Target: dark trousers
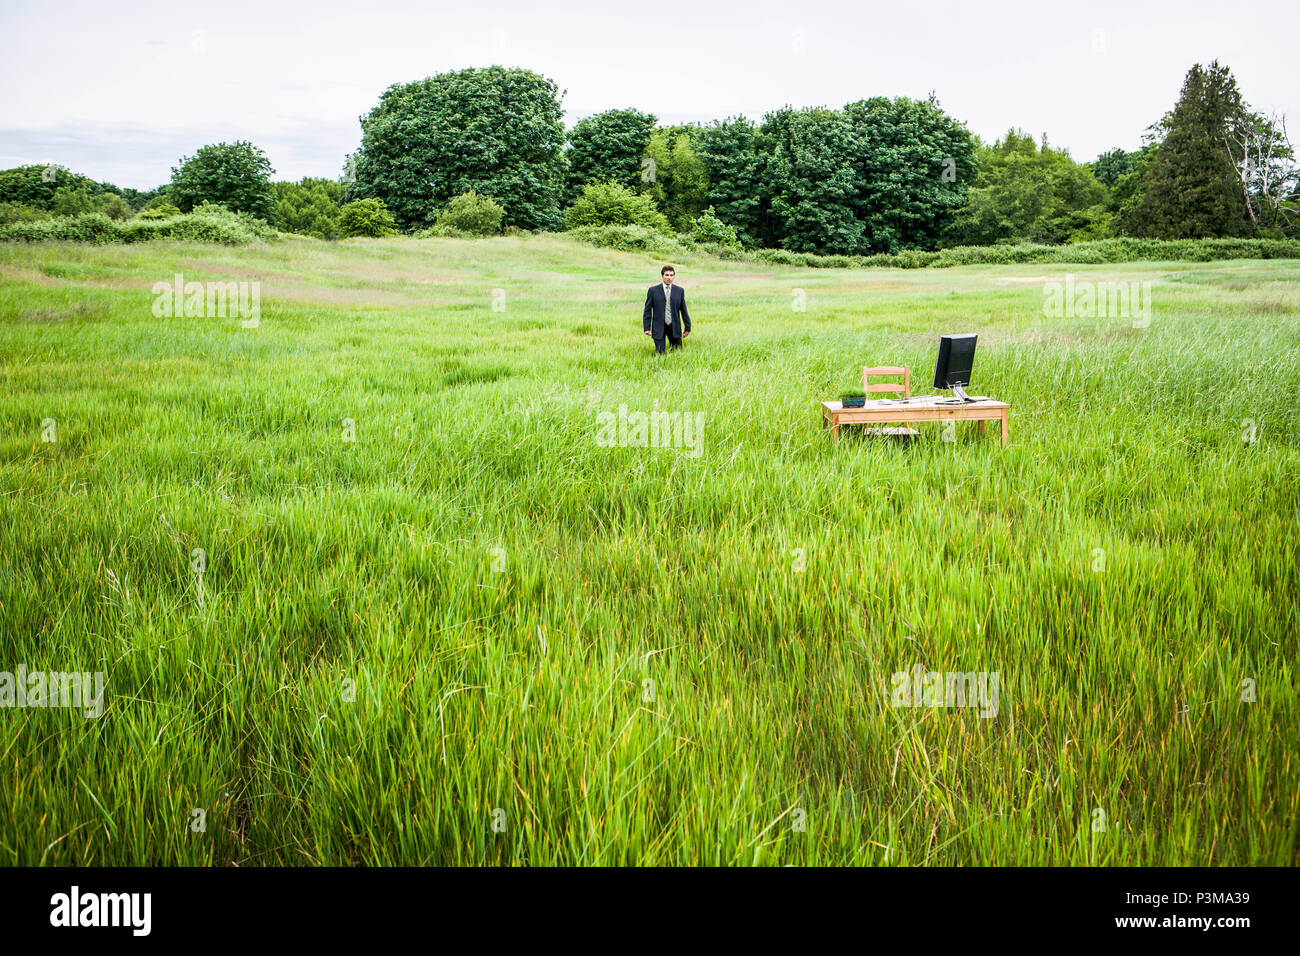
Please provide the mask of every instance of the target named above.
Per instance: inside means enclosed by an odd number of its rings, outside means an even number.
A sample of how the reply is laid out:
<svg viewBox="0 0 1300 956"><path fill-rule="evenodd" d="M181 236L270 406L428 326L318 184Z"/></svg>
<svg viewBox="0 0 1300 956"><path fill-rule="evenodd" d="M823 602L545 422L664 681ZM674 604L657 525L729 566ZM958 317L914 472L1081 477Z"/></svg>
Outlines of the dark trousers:
<svg viewBox="0 0 1300 956"><path fill-rule="evenodd" d="M682 343L680 323L676 323L666 328L666 337L658 337L654 338L655 348L657 354L665 354L665 342L674 349L681 347Z"/></svg>

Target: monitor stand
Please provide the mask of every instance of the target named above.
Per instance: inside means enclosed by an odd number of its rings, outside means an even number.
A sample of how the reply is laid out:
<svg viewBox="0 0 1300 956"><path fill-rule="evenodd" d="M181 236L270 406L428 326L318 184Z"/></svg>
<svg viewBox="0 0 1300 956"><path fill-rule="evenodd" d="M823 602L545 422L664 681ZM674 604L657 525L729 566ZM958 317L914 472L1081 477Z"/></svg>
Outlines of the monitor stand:
<svg viewBox="0 0 1300 956"><path fill-rule="evenodd" d="M952 391L962 402L973 402L974 400L967 395L962 386L954 385L950 387Z"/></svg>

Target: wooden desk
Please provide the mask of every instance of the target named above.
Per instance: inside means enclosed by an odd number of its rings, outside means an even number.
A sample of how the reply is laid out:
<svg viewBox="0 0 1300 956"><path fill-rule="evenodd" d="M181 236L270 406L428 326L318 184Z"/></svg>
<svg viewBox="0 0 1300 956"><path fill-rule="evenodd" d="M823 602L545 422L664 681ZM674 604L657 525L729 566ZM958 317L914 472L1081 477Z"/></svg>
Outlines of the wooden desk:
<svg viewBox="0 0 1300 956"><path fill-rule="evenodd" d="M840 401L821 402L824 428L829 424L833 437L838 438L840 424L867 424L938 421L978 421L980 434L984 433L984 421L1000 419L1002 444L1009 442L1009 404L991 399L973 402L948 404L945 396L919 396L908 401L868 400L863 407L844 408Z"/></svg>

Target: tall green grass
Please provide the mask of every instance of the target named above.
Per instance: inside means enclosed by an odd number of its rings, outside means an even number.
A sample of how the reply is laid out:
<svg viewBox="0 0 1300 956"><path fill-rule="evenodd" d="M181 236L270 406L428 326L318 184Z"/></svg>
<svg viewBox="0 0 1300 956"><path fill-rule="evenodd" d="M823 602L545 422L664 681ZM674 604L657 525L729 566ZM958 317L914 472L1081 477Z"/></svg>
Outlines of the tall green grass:
<svg viewBox="0 0 1300 956"><path fill-rule="evenodd" d="M641 302L660 262L555 237L485 240L281 241L272 246L0 244L0 667L106 672L104 716L54 709L0 709L0 862L8 864L1296 864L1300 805L1296 699L1300 268L1287 261L1069 266L1079 281L1152 281L1153 321L1043 316L1043 282L1065 276L1062 265L977 265L942 271L812 269L698 258L675 262L695 325L683 351L657 360L640 328ZM912 446L822 431L816 403L858 383L862 364L909 363L922 392L941 332L979 332L973 391L1011 402L1011 444L929 426ZM262 321L153 317L151 286L180 272L188 280L260 280ZM891 675L914 667L1000 674L999 712L890 706ZM704 450L600 446L598 413L659 409L707 413ZM208 555L201 580L191 569L195 548Z"/></svg>

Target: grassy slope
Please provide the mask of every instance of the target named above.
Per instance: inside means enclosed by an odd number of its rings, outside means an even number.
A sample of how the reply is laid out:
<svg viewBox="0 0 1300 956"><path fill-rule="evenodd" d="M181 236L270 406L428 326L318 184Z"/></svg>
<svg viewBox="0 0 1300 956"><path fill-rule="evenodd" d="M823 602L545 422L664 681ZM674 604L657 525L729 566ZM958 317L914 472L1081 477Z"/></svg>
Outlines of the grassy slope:
<svg viewBox="0 0 1300 956"><path fill-rule="evenodd" d="M180 244L0 246L0 669L106 670L108 711L96 721L65 710L0 710L0 863L1147 863L1296 863L1300 792L1296 729L1300 266L1289 262L967 267L938 272L807 270L699 261L677 263L697 328L683 352L656 362L638 325L641 301L658 263L549 238L532 240L299 242L235 249ZM923 392L939 333L979 331L974 391L1013 403L1010 447L965 426L947 443L933 426L912 448L822 433L815 402L853 386L862 363L911 363ZM890 708L890 676L920 663L931 669L1000 672L1000 713ZM1154 280L1154 321L1043 318L1042 279ZM260 279L263 321L153 318L150 286L179 272L188 280ZM705 452L597 445L598 410L706 411ZM210 555L201 586L189 566L194 547ZM44 418L57 420L58 442L41 443ZM189 829L193 808L207 810L206 832ZM806 290L807 312L792 311L792 289ZM1257 682L1257 701L1241 702L1245 677ZM1258 441L1242 442L1245 418L1257 422Z"/></svg>

